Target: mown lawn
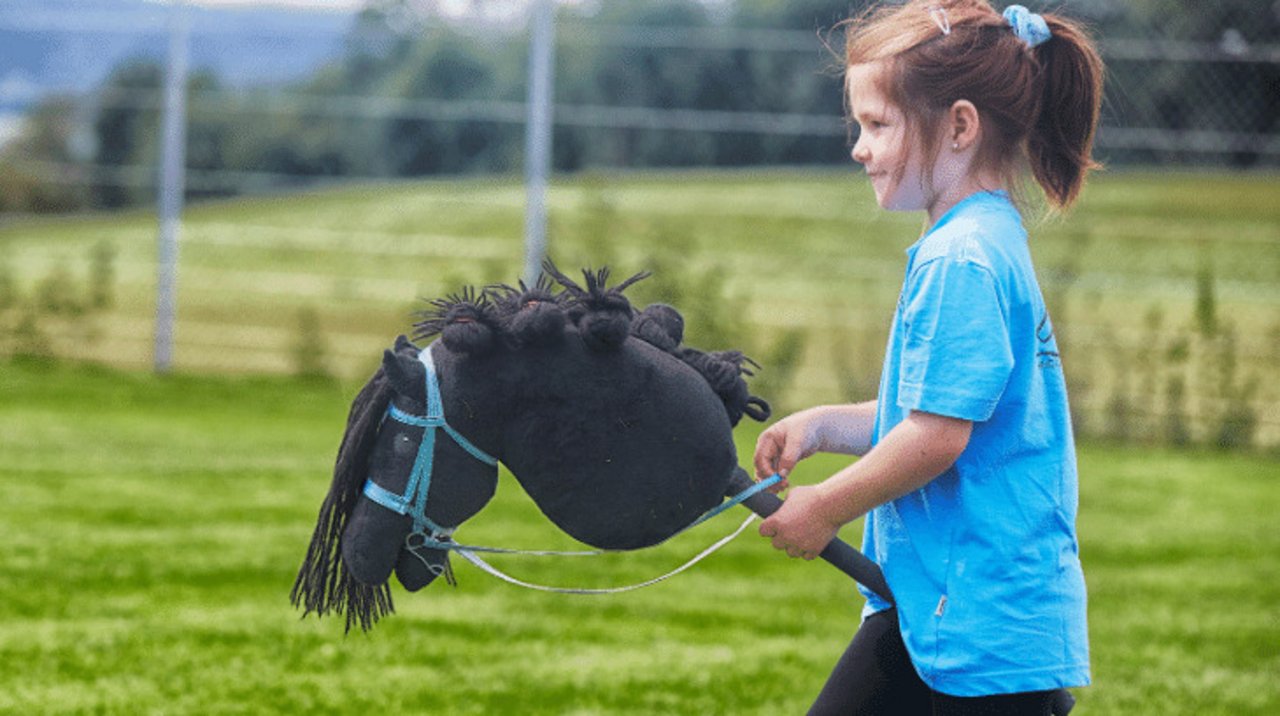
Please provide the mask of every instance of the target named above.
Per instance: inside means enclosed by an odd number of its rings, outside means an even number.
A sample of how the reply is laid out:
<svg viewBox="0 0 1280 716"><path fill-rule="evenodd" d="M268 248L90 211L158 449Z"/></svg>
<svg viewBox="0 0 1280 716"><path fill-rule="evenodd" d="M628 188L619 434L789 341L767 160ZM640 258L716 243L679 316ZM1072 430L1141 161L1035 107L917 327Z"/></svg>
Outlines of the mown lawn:
<svg viewBox="0 0 1280 716"><path fill-rule="evenodd" d="M440 583L412 596L396 589L397 611L368 634L343 635L340 620L299 619L286 598L324 490L354 384L328 385L277 378L158 377L99 368L0 362L0 524L6 543L0 560L0 712L22 714L104 713L775 714L802 713L855 627L861 602L846 579L825 565L787 560L750 532L688 573L649 589L611 597L572 597L517 591L460 563L456 590ZM1086 446L1081 449L1082 489L1080 533L1088 583L1095 686L1078 692L1080 714L1271 714L1280 704L1280 530L1280 463L1267 457ZM728 515L652 551L546 564L508 558L503 566L534 581L595 587L638 581L671 568L738 523ZM468 541L518 546L568 545L507 477L495 502L460 532ZM815 459L796 480L817 480L839 462ZM749 426L738 435L744 462L755 435Z"/></svg>
<svg viewBox="0 0 1280 716"><path fill-rule="evenodd" d="M639 301L669 300L687 314L690 342L708 349L742 348L763 362L773 401L800 407L838 397L866 399L875 389L888 324L902 279L905 249L919 233L921 217L878 210L865 177L847 169L587 175L558 178L548 195L550 253L564 269L610 264L622 275L650 269L655 275L629 292ZM1031 223L1033 253L1052 312L1076 407L1091 413L1090 432L1105 433L1105 412L1119 400L1142 422L1130 431L1163 437L1165 412L1183 410L1194 438L1208 443L1236 394L1256 413L1256 445L1280 446L1280 207L1276 175L1116 172L1097 175L1070 216ZM396 334L408 331L421 297L434 298L468 284L516 281L523 261L524 191L517 180L448 178L204 203L189 207L182 226L175 361L183 371L290 374L305 353L348 381L363 375ZM0 224L0 357L39 343L60 356L141 370L152 362L156 273L155 215L142 211ZM92 308L95 251L109 255L110 304ZM1206 338L1199 324L1205 303L1228 338ZM777 370L790 330L799 331L789 371ZM1212 276L1207 303L1200 287Z"/></svg>

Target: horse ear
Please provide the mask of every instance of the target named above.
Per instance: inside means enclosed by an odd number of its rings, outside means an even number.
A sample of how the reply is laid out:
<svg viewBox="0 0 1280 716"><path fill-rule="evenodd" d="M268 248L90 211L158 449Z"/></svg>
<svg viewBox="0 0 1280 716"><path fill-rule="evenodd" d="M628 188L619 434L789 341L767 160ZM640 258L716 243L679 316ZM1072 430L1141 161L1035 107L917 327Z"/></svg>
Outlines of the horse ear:
<svg viewBox="0 0 1280 716"><path fill-rule="evenodd" d="M397 353L409 348L416 348L403 333L396 338L393 350Z"/></svg>
<svg viewBox="0 0 1280 716"><path fill-rule="evenodd" d="M414 374L413 366L417 361L400 352L385 350L383 360L383 368L390 384L395 392L404 395L411 395L419 381Z"/></svg>

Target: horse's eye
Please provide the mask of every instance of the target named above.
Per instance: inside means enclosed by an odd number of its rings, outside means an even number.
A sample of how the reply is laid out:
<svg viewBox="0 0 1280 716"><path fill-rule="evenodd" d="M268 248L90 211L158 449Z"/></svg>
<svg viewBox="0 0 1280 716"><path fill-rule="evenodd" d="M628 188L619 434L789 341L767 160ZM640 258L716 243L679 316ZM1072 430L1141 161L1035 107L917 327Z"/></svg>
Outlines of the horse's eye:
<svg viewBox="0 0 1280 716"><path fill-rule="evenodd" d="M403 433L396 434L394 441L394 450L399 455L404 455L413 451L414 447L409 436Z"/></svg>

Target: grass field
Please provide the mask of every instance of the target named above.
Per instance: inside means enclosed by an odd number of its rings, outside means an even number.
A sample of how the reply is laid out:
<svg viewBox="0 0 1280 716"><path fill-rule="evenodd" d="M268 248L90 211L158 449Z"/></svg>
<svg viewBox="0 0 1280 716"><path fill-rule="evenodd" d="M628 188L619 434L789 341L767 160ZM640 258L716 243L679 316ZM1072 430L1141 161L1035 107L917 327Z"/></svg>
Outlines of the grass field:
<svg viewBox="0 0 1280 716"><path fill-rule="evenodd" d="M343 637L340 620L299 620L286 598L323 493L353 388L275 378L168 376L19 361L0 363L0 524L6 545L0 560L0 712L18 714L436 713L441 714L801 714L855 627L861 603L848 580L823 564L787 560L750 532L685 575L646 590L610 597L569 597L516 590L459 564L457 589L441 584L411 595L395 590L398 612L368 633ZM1080 539L1089 588L1094 685L1079 692L1078 714L1274 714L1280 704L1280 535L1280 463L1266 457L1083 446ZM511 571L535 581L601 587L643 579L671 568L737 523L723 517L658 549L582 562L503 562ZM507 476L495 501L460 532L469 541L531 547L567 544ZM816 458L796 475L799 483L819 478L839 463ZM744 452L755 440L751 427L737 437Z"/></svg>
<svg viewBox="0 0 1280 716"><path fill-rule="evenodd" d="M610 263L622 274L654 268L656 276L632 290L639 300L676 297L689 318L691 337L708 348L743 347L762 360L768 381L786 329L799 328L802 337L794 373L769 385L774 402L798 406L840 398L867 398L876 384L886 328L902 277L904 251L919 231L919 217L879 212L864 179L848 172L775 171L582 176L558 180L549 193L551 255L565 268ZM1052 309L1077 408L1093 414L1098 433L1117 400L1126 405L1133 436L1163 432L1163 414L1181 410L1198 438L1208 440L1233 395L1250 406L1258 421L1256 444L1280 446L1280 182L1273 175L1115 173L1098 175L1071 216L1033 225L1033 250ZM408 331L419 297L436 297L465 284L515 280L522 261L524 191L515 180L468 179L383 185L203 204L186 211L182 236L176 362L182 370L262 374L296 371L299 353L322 357L331 371L348 380L363 376L396 334ZM148 212L0 224L0 355L15 352L24 319L55 354L127 368L151 364L155 282L155 220ZM95 246L114 256L106 272L114 303L105 309L77 310L91 292ZM1213 275L1212 312L1231 340L1205 340L1196 327L1200 276ZM319 327L310 333L302 329L304 315L314 316ZM39 309L41 301L64 304L57 312ZM1169 385L1181 381L1181 405Z"/></svg>

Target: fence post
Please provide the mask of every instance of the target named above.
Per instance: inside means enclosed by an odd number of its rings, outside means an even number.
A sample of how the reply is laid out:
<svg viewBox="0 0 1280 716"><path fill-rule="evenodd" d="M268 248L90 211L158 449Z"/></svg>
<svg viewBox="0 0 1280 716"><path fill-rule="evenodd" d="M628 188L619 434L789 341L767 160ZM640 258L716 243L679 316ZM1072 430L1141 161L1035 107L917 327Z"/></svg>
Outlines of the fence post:
<svg viewBox="0 0 1280 716"><path fill-rule="evenodd" d="M525 225L525 257L523 278L530 287L536 283L546 251L546 231L547 217L545 197L551 161L553 100L554 14L554 0L535 0L530 13L530 37L525 156L526 208Z"/></svg>
<svg viewBox="0 0 1280 716"><path fill-rule="evenodd" d="M178 265L178 244L185 183L186 90L190 20L185 0L177 0L170 11L169 46L165 78L158 199L158 255L154 369L158 373L166 373L171 369L176 313L176 284Z"/></svg>

